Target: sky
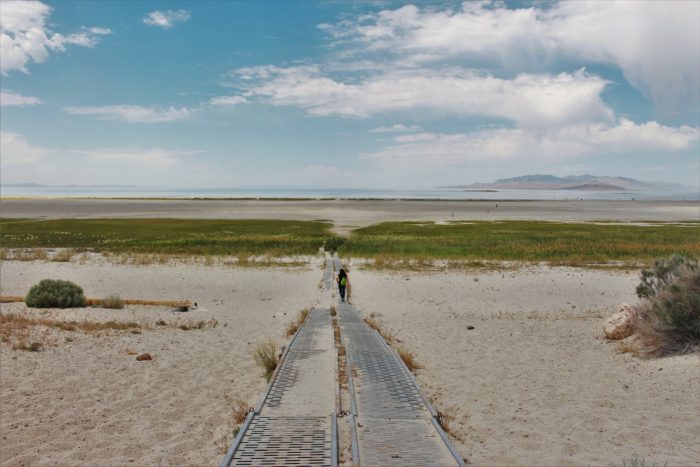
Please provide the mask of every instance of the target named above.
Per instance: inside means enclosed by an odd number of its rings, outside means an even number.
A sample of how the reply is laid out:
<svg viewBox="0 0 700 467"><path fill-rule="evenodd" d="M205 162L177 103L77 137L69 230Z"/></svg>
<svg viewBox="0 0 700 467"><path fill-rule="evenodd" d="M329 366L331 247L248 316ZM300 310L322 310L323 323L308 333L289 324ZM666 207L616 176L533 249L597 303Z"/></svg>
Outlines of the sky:
<svg viewBox="0 0 700 467"><path fill-rule="evenodd" d="M316 187L411 188L473 183L527 174L626 176L643 180L658 180L700 186L700 1L437 2L245 1L148 2L144 1L1 1L0 8L0 183L19 183L193 187Z"/></svg>

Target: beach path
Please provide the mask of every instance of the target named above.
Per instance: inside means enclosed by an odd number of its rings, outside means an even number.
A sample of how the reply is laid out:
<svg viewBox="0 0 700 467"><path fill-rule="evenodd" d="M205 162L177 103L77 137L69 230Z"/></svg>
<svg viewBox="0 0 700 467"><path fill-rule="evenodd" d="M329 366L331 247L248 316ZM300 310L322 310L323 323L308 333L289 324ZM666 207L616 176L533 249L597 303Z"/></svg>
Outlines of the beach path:
<svg viewBox="0 0 700 467"><path fill-rule="evenodd" d="M316 308L311 311L283 354L280 365L271 378L271 382L254 412L250 413L221 466L282 465L311 465L326 466L337 465L335 405L336 401L336 354L331 325L329 310ZM324 274L332 277L332 268Z"/></svg>
<svg viewBox="0 0 700 467"><path fill-rule="evenodd" d="M339 438L336 414L339 400L338 357L333 334L331 307L312 309L283 354L281 361L259 403L248 415L221 466L286 465L338 465ZM435 466L464 465L438 422L438 415L422 394L415 380L398 355L379 334L367 325L353 306L341 301L336 308L338 325L346 353L346 363L352 408L349 420L352 437L353 464L367 466ZM336 303L333 275L343 266L338 258L327 258L323 281L323 299L325 303Z"/></svg>
<svg viewBox="0 0 700 467"><path fill-rule="evenodd" d="M356 439L360 465L366 466L410 466L436 466L463 465L462 460L437 422L437 414L422 395L415 380L394 350L389 347L381 336L364 322L355 308L346 302L339 302L338 307L338 321L347 355L351 390L354 401Z"/></svg>

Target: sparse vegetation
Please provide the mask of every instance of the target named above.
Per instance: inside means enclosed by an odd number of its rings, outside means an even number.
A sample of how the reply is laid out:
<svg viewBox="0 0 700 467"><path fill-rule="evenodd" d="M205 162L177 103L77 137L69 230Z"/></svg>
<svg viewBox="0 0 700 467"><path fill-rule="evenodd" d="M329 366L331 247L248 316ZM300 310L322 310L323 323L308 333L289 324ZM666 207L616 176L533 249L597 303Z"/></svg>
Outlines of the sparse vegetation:
<svg viewBox="0 0 700 467"><path fill-rule="evenodd" d="M331 252L335 252L347 241L344 237L333 236L326 239L323 246L325 251Z"/></svg>
<svg viewBox="0 0 700 467"><path fill-rule="evenodd" d="M610 464L610 467L667 467L669 463L662 463L664 464L659 463L646 461L645 459L641 459L634 457L630 459L623 459L621 465L614 462Z"/></svg>
<svg viewBox="0 0 700 467"><path fill-rule="evenodd" d="M29 307L42 308L62 308L85 307L86 299L83 293L83 289L77 285L69 281L45 279L32 287L26 297L25 302Z"/></svg>
<svg viewBox="0 0 700 467"><path fill-rule="evenodd" d="M406 366L410 371L415 373L416 370L424 368L423 366L417 362L414 355L409 351L403 347L399 347L397 351Z"/></svg>
<svg viewBox="0 0 700 467"><path fill-rule="evenodd" d="M642 280L636 291L642 301L635 307L637 313L635 324L639 342L644 354L651 356L660 356L685 353L700 350L700 268L697 261L676 254L669 259L657 260L651 269L642 271Z"/></svg>
<svg viewBox="0 0 700 467"><path fill-rule="evenodd" d="M271 340L268 340L258 345L254 350L254 357L256 364L264 370L264 375L268 382L279 362L279 358L277 352L277 343Z"/></svg>
<svg viewBox="0 0 700 467"><path fill-rule="evenodd" d="M71 249L64 249L57 252L51 257L51 261L56 262L69 262L73 256L75 252Z"/></svg>
<svg viewBox="0 0 700 467"><path fill-rule="evenodd" d="M216 319L212 319L207 321L199 321L195 322L189 321L178 325L178 328L184 331L195 330L195 329L199 330L208 327L214 328L218 325L218 321ZM159 324L158 322L155 324Z"/></svg>
<svg viewBox="0 0 700 467"><path fill-rule="evenodd" d="M116 294L111 294L103 299L101 303L102 308L111 309L123 309L125 304L123 300Z"/></svg>
<svg viewBox="0 0 700 467"><path fill-rule="evenodd" d="M226 406L229 410L229 414L226 420L226 432L216 441L217 449L220 455L224 455L227 451L230 444L237 435L240 429L240 425L244 422L249 411L250 410L247 402L239 397L233 397L229 395L225 395Z"/></svg>
<svg viewBox="0 0 700 467"><path fill-rule="evenodd" d="M288 324L286 332L288 337L294 335L304 322L310 311L307 307L304 309L300 310L295 320Z"/></svg>

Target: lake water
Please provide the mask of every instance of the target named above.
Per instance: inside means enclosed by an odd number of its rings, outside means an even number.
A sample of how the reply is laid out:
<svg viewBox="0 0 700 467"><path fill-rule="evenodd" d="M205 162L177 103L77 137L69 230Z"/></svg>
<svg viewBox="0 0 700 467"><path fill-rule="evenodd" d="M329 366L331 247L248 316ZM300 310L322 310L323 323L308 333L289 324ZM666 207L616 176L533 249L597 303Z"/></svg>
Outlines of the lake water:
<svg viewBox="0 0 700 467"><path fill-rule="evenodd" d="M385 189L321 188L205 188L135 187L4 187L0 188L0 195L4 197L126 197L211 198L290 198L303 199L307 198L362 199L414 199L485 200L574 200L578 199L591 200L685 200L700 201L700 192L626 191L622 192L600 191L546 190L517 190L473 191L439 188L415 189Z"/></svg>

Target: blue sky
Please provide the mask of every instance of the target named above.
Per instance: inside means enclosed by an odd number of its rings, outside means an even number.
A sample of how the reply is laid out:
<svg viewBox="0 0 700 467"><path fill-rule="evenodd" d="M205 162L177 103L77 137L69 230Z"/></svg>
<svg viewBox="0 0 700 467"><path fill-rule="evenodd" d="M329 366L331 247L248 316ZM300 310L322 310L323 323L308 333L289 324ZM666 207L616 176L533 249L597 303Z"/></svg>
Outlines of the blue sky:
<svg viewBox="0 0 700 467"><path fill-rule="evenodd" d="M119 2L97 1L23 2L3 1L0 5L1 124L0 171L1 183L90 184L126 184L195 187L293 186L418 187L474 182L532 173L618 175L698 186L700 179L700 1L663 2L421 2L415 5L401 2Z"/></svg>

